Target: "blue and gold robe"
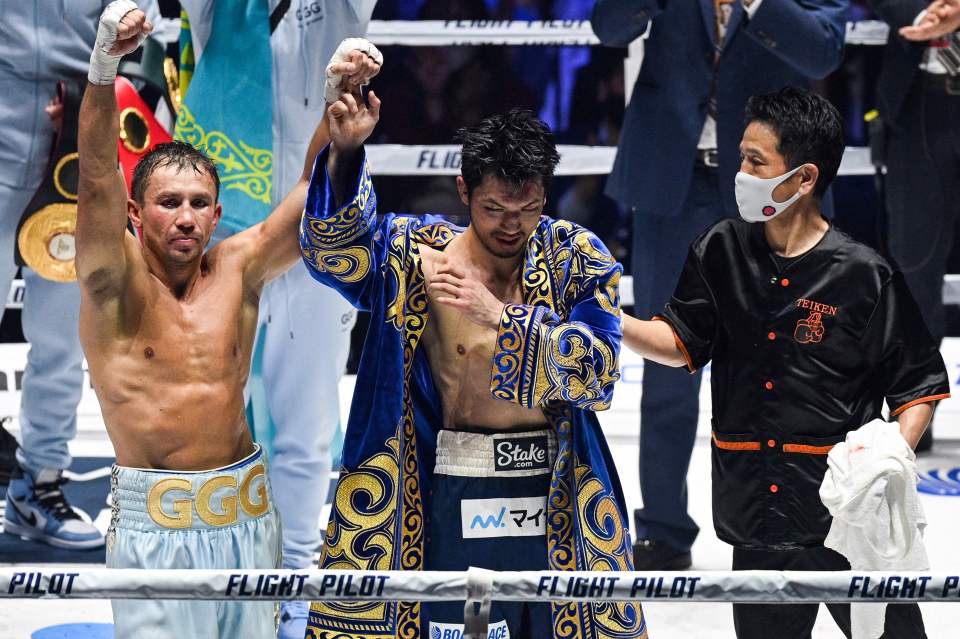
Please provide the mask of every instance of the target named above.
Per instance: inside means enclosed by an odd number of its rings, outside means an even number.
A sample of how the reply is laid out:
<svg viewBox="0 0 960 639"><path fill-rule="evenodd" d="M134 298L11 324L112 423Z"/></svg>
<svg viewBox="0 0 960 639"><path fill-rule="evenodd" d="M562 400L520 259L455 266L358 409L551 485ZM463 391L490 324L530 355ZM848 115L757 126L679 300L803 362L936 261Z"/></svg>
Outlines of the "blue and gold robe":
<svg viewBox="0 0 960 639"><path fill-rule="evenodd" d="M429 493L435 459L436 432L442 427L441 401L433 382L425 351L418 347L430 313L421 265L420 246L442 250L462 229L434 216L377 215L376 198L365 159L348 202L337 208L326 169L327 150L316 161L301 225L300 241L304 261L315 279L338 290L358 308L371 313L344 444L341 471L320 564L323 569L420 570L423 566ZM524 304L507 304L500 322L491 374L491 392L495 397L529 407L540 406L559 438L548 501L547 533L549 567L554 570L631 570L624 500L612 460L594 411L608 408L616 379L621 335L618 284L622 269L593 234L572 223L543 217L526 244L521 281ZM316 602L311 610L306 637L329 639L421 637L421 608L419 602ZM563 603L552 605L555 639L646 638L645 624L639 604L619 602Z"/></svg>

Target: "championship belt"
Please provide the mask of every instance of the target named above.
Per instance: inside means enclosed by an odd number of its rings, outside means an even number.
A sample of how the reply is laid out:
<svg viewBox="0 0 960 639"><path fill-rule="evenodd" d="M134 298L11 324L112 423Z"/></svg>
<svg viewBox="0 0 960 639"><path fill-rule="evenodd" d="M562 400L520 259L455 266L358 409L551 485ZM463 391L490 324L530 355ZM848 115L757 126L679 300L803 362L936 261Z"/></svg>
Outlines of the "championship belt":
<svg viewBox="0 0 960 639"><path fill-rule="evenodd" d="M131 82L122 76L117 76L114 86L119 111L120 129L118 141L118 153L120 163L129 194L131 189L134 170L140 159L158 144L172 141L172 137L156 119L153 112L144 101Z"/></svg>
<svg viewBox="0 0 960 639"><path fill-rule="evenodd" d="M58 82L57 91L63 105L62 126L56 137L43 181L24 211L18 225L15 258L18 265L27 265L43 278L59 282L76 281L74 232L76 227L79 168L77 148L78 118L83 86L75 83Z"/></svg>

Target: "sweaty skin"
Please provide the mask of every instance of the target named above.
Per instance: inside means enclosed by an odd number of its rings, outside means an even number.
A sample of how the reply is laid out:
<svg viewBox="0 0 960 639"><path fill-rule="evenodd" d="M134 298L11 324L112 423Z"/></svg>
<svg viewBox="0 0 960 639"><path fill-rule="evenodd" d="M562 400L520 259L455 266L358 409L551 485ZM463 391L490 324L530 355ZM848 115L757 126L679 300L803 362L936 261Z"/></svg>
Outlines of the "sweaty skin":
<svg viewBox="0 0 960 639"><path fill-rule="evenodd" d="M519 185L509 184L489 174L470 193L462 176L457 178L458 191L462 201L470 208L470 225L440 252L421 245L422 265L431 313L424 330L423 339L432 374L443 405L443 427L451 429L474 429L524 430L547 423L542 410L526 408L491 396L490 383L497 329L504 304L522 302L519 280L527 240L537 227L545 204L544 187L540 178ZM379 118L381 102L371 91L366 102L345 94L328 108L332 142L327 166L335 201L342 204L360 168L360 147L373 130Z"/></svg>
<svg viewBox="0 0 960 639"><path fill-rule="evenodd" d="M106 304L97 304L85 293L81 304L80 335L103 416L120 465L147 468L194 470L214 468L242 458L254 450L244 413L243 388L246 381L257 319L260 288L244 281L244 252L228 239L201 257L200 271L189 290L180 298L141 264L131 274L124 294ZM128 257L132 252L132 236L126 246Z"/></svg>
<svg viewBox="0 0 960 639"><path fill-rule="evenodd" d="M497 330L480 326L471 321L458 310L437 302L437 296L431 289L432 277L449 259L468 264L462 250L462 236L450 242L443 253L426 246L420 248L430 307L430 316L423 334L423 340L434 381L442 401L444 428L456 430L469 430L473 428L504 430L528 429L547 424L541 408L529 409L519 405L494 398L490 390L490 380ZM498 299L505 303L523 303L518 281L505 287ZM472 275L482 277L479 271L473 270ZM483 282L492 291L491 281Z"/></svg>
<svg viewBox="0 0 960 639"><path fill-rule="evenodd" d="M264 285L299 261L298 228L314 158L330 138L326 118L318 127L311 142L300 181L266 220L203 252L221 216L212 175L191 166L161 165L149 177L142 202L127 198L126 188L117 168L118 111L113 86L87 85L79 118L80 187L76 236L78 278L81 290L80 337L118 465L165 470L203 470L230 464L253 452L253 443L245 420L243 396L257 320L259 297ZM344 89L351 92L380 69L353 51L347 62L335 66L345 76ZM117 38L120 55L133 50L146 18L137 9L124 16ZM136 228L140 241L125 230L128 217Z"/></svg>

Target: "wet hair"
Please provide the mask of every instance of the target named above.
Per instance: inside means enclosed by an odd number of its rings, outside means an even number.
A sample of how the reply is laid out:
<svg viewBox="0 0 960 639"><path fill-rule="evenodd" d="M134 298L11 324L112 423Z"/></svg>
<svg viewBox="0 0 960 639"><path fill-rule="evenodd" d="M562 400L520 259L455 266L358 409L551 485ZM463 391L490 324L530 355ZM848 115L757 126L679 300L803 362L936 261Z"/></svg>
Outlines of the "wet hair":
<svg viewBox="0 0 960 639"><path fill-rule="evenodd" d="M462 128L457 131L456 140L462 144L461 174L466 183L469 195L482 181L486 174L518 187L538 177L542 179L542 186L546 189L560 158L553 135L548 126L530 111L522 109L512 109L507 113L484 118L475 126Z"/></svg>
<svg viewBox="0 0 960 639"><path fill-rule="evenodd" d="M219 195L220 181L216 167L212 161L206 154L189 144L179 141L174 141L158 144L139 161L135 168L132 180L131 189L133 199L139 204L143 205L148 180L159 167L174 166L181 170L191 168L198 174L208 173L213 180L215 188L215 202Z"/></svg>
<svg viewBox="0 0 960 639"><path fill-rule="evenodd" d="M814 163L819 168L819 176L813 192L814 197L821 198L837 174L845 146L841 116L835 107L826 99L810 91L794 87L786 87L775 92L751 97L746 104L746 123L760 122L769 126L778 137L778 151L784 158L790 170L804 163Z"/></svg>

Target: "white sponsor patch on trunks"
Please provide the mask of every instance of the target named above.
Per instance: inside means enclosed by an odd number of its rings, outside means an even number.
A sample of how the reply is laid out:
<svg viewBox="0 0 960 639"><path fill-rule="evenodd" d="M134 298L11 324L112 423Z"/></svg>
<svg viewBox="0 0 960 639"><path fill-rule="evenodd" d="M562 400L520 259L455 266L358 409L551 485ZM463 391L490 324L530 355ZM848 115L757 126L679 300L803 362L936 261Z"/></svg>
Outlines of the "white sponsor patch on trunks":
<svg viewBox="0 0 960 639"><path fill-rule="evenodd" d="M461 501L462 534L464 539L479 538L545 535L546 497L524 497L520 498L466 499Z"/></svg>
<svg viewBox="0 0 960 639"><path fill-rule="evenodd" d="M429 639L462 639L464 635L464 625L460 624L440 623L436 623L431 621L429 625ZM510 635L508 627L505 621L500 621L488 624L488 630L487 639L509 639Z"/></svg>

